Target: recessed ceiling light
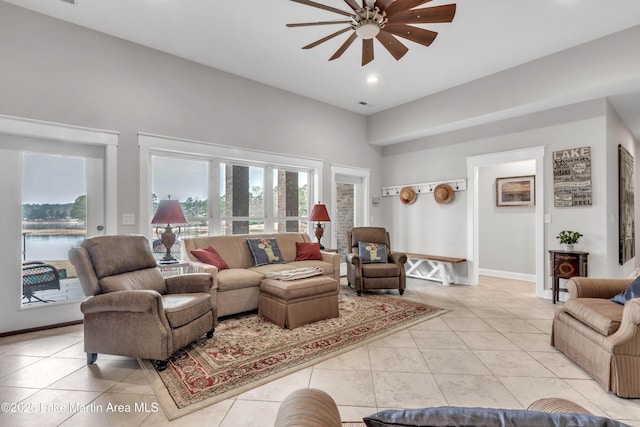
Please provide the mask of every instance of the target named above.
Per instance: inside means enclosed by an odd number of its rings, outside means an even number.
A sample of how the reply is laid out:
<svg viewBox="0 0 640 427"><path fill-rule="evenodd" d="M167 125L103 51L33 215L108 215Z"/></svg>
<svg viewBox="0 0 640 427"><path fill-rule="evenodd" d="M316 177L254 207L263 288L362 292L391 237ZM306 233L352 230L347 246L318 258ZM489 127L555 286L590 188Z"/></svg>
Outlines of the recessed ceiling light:
<svg viewBox="0 0 640 427"><path fill-rule="evenodd" d="M379 80L380 79L376 76L372 75L372 76L367 77L366 81L370 84L374 84L378 82Z"/></svg>

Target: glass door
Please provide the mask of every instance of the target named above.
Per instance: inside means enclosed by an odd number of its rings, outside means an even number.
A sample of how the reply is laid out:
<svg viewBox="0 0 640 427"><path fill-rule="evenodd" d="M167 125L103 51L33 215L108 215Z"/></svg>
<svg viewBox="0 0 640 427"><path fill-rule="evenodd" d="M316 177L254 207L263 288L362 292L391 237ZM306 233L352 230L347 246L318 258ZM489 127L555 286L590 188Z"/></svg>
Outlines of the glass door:
<svg viewBox="0 0 640 427"><path fill-rule="evenodd" d="M103 162L99 158L28 151L21 153L22 184L21 203L22 218L21 231L21 258L22 264L21 307L33 307L82 300L84 296L75 270L68 259L68 251L87 237L103 232L104 208L103 181Z"/></svg>
<svg viewBox="0 0 640 427"><path fill-rule="evenodd" d="M4 279L0 284L0 333L20 331L79 321L83 318L79 305L84 297L78 293L62 296L47 294L52 289L39 289L40 281L43 288L56 287L58 281L62 292L66 281L78 283L74 270L69 267L65 248L51 249L64 239L59 235L75 233L74 242L83 238L81 220L76 221L75 230L70 227L73 218L79 219L83 213L77 209L83 205L83 194L86 202L85 234L117 233L117 150L119 137L116 132L0 115L0 192L4 230L3 243L0 247L0 265ZM40 271L41 276L23 281L23 273L38 275L35 271L23 272L23 263L29 261L48 263L53 266ZM41 233L37 245L51 246L42 253L25 233ZM39 214L32 212L26 218L26 205L33 209L48 206L49 210ZM70 188L74 189L70 196L58 200L52 197ZM67 205L64 210L52 209L52 205ZM22 283L34 283L26 291ZM42 300L51 302L40 302L33 296L39 296ZM74 174L73 180L67 177L68 172ZM74 204L77 208L71 213Z"/></svg>

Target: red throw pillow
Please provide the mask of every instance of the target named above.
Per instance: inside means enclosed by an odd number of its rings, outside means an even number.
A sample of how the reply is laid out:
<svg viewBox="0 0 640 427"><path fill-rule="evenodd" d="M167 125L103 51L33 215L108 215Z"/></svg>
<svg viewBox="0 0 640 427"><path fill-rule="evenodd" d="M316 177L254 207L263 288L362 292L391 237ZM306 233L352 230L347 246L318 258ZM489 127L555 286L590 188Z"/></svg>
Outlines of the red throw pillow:
<svg viewBox="0 0 640 427"><path fill-rule="evenodd" d="M322 260L322 256L320 252L320 247L319 243L306 243L296 242L296 261L313 260Z"/></svg>
<svg viewBox="0 0 640 427"><path fill-rule="evenodd" d="M207 247L200 249L192 250L191 254L200 261L207 264L213 265L217 267L219 271L230 268L226 262L211 245Z"/></svg>

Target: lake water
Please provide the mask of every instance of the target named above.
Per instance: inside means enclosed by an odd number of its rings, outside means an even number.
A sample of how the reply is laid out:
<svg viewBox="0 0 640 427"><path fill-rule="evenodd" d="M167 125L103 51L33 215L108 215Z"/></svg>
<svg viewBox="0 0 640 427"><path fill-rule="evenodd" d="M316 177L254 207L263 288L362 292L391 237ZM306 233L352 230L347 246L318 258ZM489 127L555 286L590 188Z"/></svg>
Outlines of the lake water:
<svg viewBox="0 0 640 427"><path fill-rule="evenodd" d="M68 259L68 251L73 247L78 245L84 239L84 235L68 235L64 234L58 235L37 235L27 234L25 239L26 255L26 260L64 260Z"/></svg>

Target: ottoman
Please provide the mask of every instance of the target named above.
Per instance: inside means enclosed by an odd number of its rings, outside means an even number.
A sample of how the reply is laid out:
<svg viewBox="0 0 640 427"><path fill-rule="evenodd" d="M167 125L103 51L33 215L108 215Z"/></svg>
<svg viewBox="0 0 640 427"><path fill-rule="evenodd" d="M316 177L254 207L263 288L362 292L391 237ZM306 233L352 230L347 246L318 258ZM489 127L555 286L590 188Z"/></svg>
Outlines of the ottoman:
<svg viewBox="0 0 640 427"><path fill-rule="evenodd" d="M260 283L259 314L280 327L292 329L310 323L330 318L338 317L338 300L337 296L339 287L336 280L328 276L318 276L290 281L272 279L263 279Z"/></svg>

